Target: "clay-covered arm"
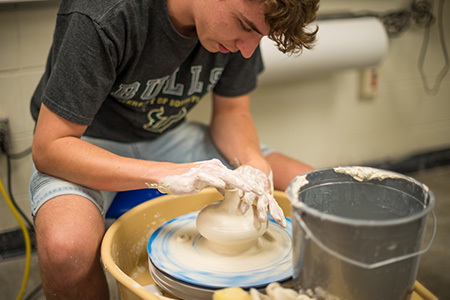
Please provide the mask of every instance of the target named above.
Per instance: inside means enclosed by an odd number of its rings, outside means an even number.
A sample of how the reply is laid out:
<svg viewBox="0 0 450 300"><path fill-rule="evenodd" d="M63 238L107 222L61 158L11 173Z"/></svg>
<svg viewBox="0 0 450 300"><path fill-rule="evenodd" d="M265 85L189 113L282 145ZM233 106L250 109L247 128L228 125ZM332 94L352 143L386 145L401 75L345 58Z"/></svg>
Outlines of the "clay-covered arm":
<svg viewBox="0 0 450 300"><path fill-rule="evenodd" d="M37 170L94 189L118 191L145 188L150 185L156 187L163 186L166 192L186 194L196 192L207 186L222 188L228 184L244 190L251 190L260 194L258 187L247 185L247 181L238 174L228 169L216 160L181 164L140 160L119 156L80 139L87 127L69 121L59 116L50 110L46 106L42 105L34 136L33 147L33 160L36 166ZM185 189L173 191L171 187L184 178L189 178L185 185Z"/></svg>

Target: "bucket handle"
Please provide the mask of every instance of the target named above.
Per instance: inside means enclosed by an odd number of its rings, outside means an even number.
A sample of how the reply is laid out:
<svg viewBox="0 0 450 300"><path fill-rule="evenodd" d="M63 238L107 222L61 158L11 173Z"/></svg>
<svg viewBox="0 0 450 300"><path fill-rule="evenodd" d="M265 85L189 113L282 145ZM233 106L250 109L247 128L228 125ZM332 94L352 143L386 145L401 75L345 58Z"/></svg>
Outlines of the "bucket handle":
<svg viewBox="0 0 450 300"><path fill-rule="evenodd" d="M419 251L397 257L374 263L370 264L363 263L353 259L345 256L331 249L320 241L311 231L306 224L301 218L298 214L294 214L297 220L302 228L305 232L307 236L311 238L316 244L331 255L336 257L346 262L362 268L369 269L373 269L384 266L414 257L422 254L428 251L430 248L435 236L437 227L437 219L433 209L431 211L433 218L433 231L432 236L426 248Z"/></svg>

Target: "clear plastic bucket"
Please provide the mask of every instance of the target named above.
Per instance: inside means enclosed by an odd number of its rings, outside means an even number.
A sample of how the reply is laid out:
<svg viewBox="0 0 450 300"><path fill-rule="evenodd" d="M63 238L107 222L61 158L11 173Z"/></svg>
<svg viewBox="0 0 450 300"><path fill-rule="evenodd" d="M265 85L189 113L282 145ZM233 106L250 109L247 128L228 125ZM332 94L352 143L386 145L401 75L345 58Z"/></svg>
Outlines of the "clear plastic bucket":
<svg viewBox="0 0 450 300"><path fill-rule="evenodd" d="M293 280L296 289L313 292L318 299L378 300L389 300L410 299L417 273L420 255L429 249L436 229L436 219L433 236L428 244L423 250L422 246L427 217L431 212L435 219L433 210L435 199L432 193L426 186L411 178L400 174L366 167L341 167L316 170L297 177L290 184L286 192L291 202L293 219Z"/></svg>

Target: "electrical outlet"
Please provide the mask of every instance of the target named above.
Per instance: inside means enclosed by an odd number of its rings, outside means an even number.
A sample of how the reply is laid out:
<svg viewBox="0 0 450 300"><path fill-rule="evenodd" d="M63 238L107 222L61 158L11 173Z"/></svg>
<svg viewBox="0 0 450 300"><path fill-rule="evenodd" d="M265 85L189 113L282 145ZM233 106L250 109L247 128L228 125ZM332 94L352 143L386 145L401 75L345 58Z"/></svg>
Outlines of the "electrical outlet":
<svg viewBox="0 0 450 300"><path fill-rule="evenodd" d="M379 89L380 66L374 66L370 67L361 70L360 79L360 83L359 98L363 100L371 100L377 97Z"/></svg>
<svg viewBox="0 0 450 300"><path fill-rule="evenodd" d="M10 135L9 128L9 122L8 118L4 116L0 116L0 150L5 153L7 153L9 149L9 144L10 138L9 140Z"/></svg>

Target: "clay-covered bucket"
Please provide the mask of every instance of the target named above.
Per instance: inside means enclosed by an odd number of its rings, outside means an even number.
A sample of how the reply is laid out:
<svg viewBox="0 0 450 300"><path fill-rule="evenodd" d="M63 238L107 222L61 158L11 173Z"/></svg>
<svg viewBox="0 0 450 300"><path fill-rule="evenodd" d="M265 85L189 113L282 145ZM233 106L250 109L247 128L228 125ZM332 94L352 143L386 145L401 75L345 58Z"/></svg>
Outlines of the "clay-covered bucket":
<svg viewBox="0 0 450 300"><path fill-rule="evenodd" d="M426 248L422 246L427 217L432 211L435 201L433 194L426 186L411 178L400 174L366 167L341 167L316 170L297 177L291 182L286 192L291 202L293 219L293 279L296 290L312 290L318 299L379 300L389 300L410 299L418 269L419 258L430 246L433 237Z"/></svg>

